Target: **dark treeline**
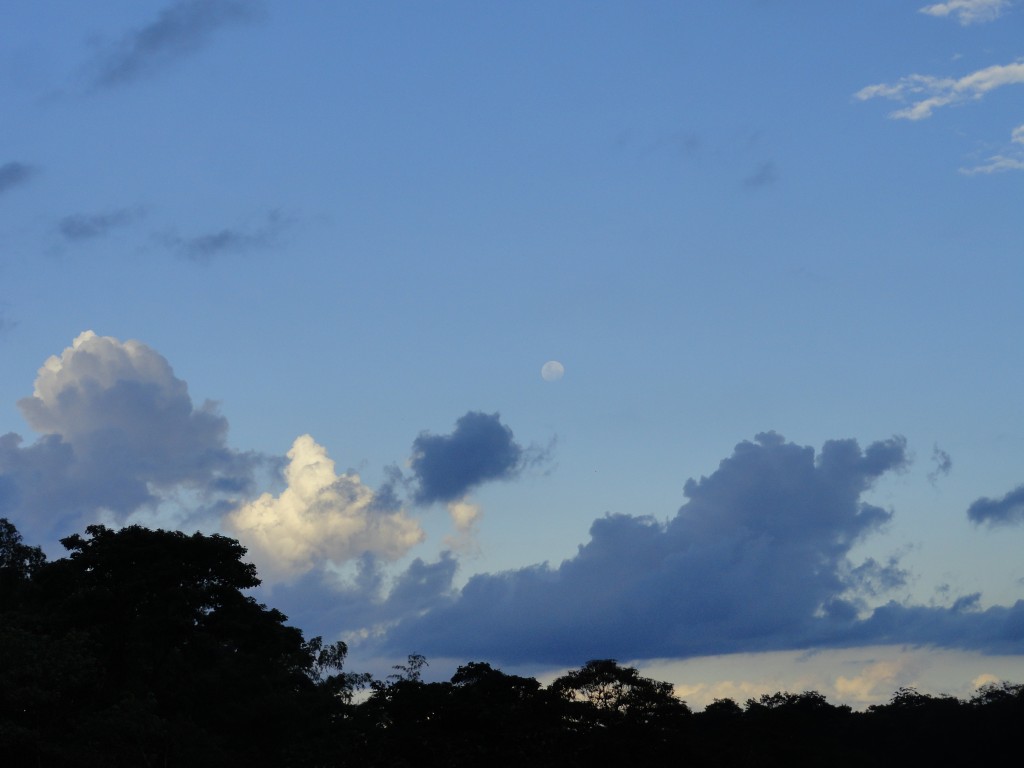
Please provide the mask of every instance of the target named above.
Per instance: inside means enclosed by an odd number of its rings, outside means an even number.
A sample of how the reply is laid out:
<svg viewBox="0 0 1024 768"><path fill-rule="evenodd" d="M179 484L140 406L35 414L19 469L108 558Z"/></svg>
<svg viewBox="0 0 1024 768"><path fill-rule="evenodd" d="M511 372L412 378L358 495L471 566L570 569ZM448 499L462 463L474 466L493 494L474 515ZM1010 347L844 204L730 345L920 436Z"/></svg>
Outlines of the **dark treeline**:
<svg viewBox="0 0 1024 768"><path fill-rule="evenodd" d="M778 693L739 703L725 698L696 713L673 695L672 687L609 660L593 660L544 686L532 678L506 674L484 662L466 663L446 682L425 682L426 659L414 654L383 681L344 671L345 644L306 638L281 615L244 593L259 583L254 567L244 562L245 549L231 538L129 527L115 532L98 525L63 540L69 557L50 562L5 519L0 521L0 759L8 766L423 766L780 765L870 766L967 763L1012 753L1024 719L1024 686L1005 683L983 687L970 701L901 689L885 704L860 712L831 704L818 692Z"/></svg>

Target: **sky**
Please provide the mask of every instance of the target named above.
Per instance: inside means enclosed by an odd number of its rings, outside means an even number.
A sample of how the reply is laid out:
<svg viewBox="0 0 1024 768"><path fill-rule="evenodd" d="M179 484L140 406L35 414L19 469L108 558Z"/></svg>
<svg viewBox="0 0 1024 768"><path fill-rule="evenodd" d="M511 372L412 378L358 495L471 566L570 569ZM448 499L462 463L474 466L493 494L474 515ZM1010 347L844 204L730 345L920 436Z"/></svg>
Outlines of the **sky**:
<svg viewBox="0 0 1024 768"><path fill-rule="evenodd" d="M615 658L671 682L691 704L806 688L859 707L887 700L900 685L963 696L992 679L1024 680L1024 410L1020 396L1024 266L1024 3L1017 0L859 1L315 3L268 0L42 0L5 9L0 70L0 514L56 558L61 538L94 523L217 532L240 539L264 580L258 596L307 632L350 644L350 669L384 674L411 653L424 653L439 678L472 659L546 679L593 658Z"/></svg>

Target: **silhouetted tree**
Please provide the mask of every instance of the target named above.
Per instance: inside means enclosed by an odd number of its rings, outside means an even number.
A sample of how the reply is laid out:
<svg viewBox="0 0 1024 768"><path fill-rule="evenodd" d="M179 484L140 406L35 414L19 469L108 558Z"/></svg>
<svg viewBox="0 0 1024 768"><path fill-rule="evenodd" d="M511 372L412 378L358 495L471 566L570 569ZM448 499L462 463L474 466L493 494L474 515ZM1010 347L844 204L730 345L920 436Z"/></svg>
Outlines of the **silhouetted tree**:
<svg viewBox="0 0 1024 768"><path fill-rule="evenodd" d="M299 629L285 625L285 615L258 603L244 591L259 584L255 568L242 560L246 549L229 537L148 530L135 525L117 531L90 525L85 536L75 535L62 540L69 557L41 565L29 557L32 591L3 637L8 652L0 676L16 684L3 694L5 720L25 760L50 765L287 765L299 751L291 749L308 733L323 733L322 722L332 719L344 703L345 683L327 672L340 668L346 648L341 643L325 648L319 638L306 644Z"/></svg>

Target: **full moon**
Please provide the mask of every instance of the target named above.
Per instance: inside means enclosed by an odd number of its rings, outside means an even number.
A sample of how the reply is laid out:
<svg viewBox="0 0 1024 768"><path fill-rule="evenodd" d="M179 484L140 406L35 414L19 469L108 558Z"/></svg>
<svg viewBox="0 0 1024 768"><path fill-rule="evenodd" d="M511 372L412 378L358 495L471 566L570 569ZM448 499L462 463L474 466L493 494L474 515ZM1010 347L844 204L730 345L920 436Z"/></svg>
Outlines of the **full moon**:
<svg viewBox="0 0 1024 768"><path fill-rule="evenodd" d="M552 360L545 363L541 369L541 376L546 381L556 381L562 378L564 374L564 366L559 362L555 360Z"/></svg>

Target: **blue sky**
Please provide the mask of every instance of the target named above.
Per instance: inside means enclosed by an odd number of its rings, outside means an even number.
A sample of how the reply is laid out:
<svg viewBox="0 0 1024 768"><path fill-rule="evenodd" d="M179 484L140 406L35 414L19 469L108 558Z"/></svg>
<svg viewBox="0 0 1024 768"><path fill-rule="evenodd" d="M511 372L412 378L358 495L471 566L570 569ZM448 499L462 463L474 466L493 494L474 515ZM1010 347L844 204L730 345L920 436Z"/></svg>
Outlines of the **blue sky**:
<svg viewBox="0 0 1024 768"><path fill-rule="evenodd" d="M291 3L232 0L83 3L43 0L7 10L0 74L0 512L56 557L56 539L96 521L222 531L245 542L265 581L264 596L307 631L350 641L353 666L377 670L423 651L437 670L473 659L543 675L604 655L637 663L675 682L692 703L782 687L816 687L834 699L865 705L906 684L964 694L986 676L1024 678L1023 425L1018 368L1024 327L1021 190L1024 173L1024 4L1007 0L829 3L753 0L712 3ZM557 381L540 376L552 359L565 367Z"/></svg>

